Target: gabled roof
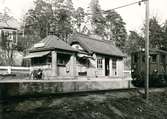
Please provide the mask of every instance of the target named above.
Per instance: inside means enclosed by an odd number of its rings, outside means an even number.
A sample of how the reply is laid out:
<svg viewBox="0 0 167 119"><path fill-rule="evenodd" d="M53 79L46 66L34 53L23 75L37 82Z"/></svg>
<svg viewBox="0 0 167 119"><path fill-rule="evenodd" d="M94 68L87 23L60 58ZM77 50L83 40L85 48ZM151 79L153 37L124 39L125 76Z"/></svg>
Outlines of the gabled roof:
<svg viewBox="0 0 167 119"><path fill-rule="evenodd" d="M92 38L87 35L76 33L78 34L74 34L71 38L70 44L72 45L73 43L77 42L86 50L90 53L94 53L92 52L99 54L107 55L112 56L124 57L125 55L121 52L120 48L119 50L116 46L114 46L112 42L107 40L100 40L93 38Z"/></svg>
<svg viewBox="0 0 167 119"><path fill-rule="evenodd" d="M49 35L46 37L41 41L35 44L34 45L30 50L30 52L40 51L55 50L55 49L68 51L77 52L77 51L68 44L65 42L61 40L57 37L53 35Z"/></svg>

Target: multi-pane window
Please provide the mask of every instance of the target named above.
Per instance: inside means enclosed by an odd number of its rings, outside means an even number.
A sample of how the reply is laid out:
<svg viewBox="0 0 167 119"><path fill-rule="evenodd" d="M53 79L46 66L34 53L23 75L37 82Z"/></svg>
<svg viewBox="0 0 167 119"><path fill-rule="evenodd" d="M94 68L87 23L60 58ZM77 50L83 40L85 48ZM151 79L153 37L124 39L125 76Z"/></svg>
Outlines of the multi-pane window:
<svg viewBox="0 0 167 119"><path fill-rule="evenodd" d="M112 62L112 68L113 76L116 76L117 74L117 59L113 59Z"/></svg>
<svg viewBox="0 0 167 119"><path fill-rule="evenodd" d="M31 60L31 64L34 66L42 65L46 65L46 61L47 61L46 57L39 57L35 58L32 58Z"/></svg>
<svg viewBox="0 0 167 119"><path fill-rule="evenodd" d="M31 60L31 64L34 66L43 65L47 65L51 64L52 59L51 58L51 54L48 54L48 55L41 57L32 58Z"/></svg>
<svg viewBox="0 0 167 119"><path fill-rule="evenodd" d="M112 68L115 69L117 68L116 61L118 60L114 59L112 61Z"/></svg>
<svg viewBox="0 0 167 119"><path fill-rule="evenodd" d="M98 69L102 69L103 67L102 62L102 58L98 58L100 59L97 59L97 67Z"/></svg>

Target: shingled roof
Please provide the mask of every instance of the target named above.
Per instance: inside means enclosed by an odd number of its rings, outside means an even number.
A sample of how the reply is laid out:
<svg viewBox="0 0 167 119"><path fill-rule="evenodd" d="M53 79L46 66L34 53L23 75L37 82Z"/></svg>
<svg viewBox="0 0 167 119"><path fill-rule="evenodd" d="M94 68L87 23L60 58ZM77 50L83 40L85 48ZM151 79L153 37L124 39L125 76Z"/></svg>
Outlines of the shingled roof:
<svg viewBox="0 0 167 119"><path fill-rule="evenodd" d="M114 56L123 57L125 56L121 51L120 49L115 46L114 46L112 42L107 40L100 40L93 38L92 38L87 35L76 33L78 34L74 34L71 38L70 44L72 44L76 42L77 42L86 50L90 53L94 53L92 52L105 55Z"/></svg>
<svg viewBox="0 0 167 119"><path fill-rule="evenodd" d="M70 46L70 45L65 42L61 40L57 37L53 35L49 35L46 37L41 41L35 44L34 45L29 51L31 52L40 51L54 50L56 49L60 50L64 50L69 51L76 52L76 50Z"/></svg>

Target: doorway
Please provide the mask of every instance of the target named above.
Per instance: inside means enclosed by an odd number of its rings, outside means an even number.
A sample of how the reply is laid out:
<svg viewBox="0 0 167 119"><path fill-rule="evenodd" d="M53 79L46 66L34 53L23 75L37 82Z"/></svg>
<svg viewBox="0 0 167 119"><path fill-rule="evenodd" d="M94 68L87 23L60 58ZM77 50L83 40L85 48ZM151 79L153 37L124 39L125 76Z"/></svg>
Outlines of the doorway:
<svg viewBox="0 0 167 119"><path fill-rule="evenodd" d="M110 71L109 62L109 58L105 58L105 76L109 76Z"/></svg>

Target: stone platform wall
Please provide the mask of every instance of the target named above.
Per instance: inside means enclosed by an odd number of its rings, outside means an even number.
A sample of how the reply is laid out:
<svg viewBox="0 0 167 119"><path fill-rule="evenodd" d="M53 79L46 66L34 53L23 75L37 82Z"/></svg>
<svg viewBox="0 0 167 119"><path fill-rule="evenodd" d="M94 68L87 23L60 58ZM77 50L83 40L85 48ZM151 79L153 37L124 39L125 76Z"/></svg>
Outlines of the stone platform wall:
<svg viewBox="0 0 167 119"><path fill-rule="evenodd" d="M21 83L1 83L0 86L1 91L0 89L1 96L6 95L14 96L16 95L39 94L48 94L68 92L88 91L102 90L119 89L123 89L132 88L131 80L120 80L102 81L92 81L88 80L90 81L79 81L55 82L43 82Z"/></svg>
<svg viewBox="0 0 167 119"><path fill-rule="evenodd" d="M35 93L54 93L69 92L86 91L103 90L117 89L121 89L131 88L133 87L130 80L120 80L118 81L92 81L74 82L60 82L40 83L20 83L19 86L19 94L26 94L26 93L30 94Z"/></svg>

